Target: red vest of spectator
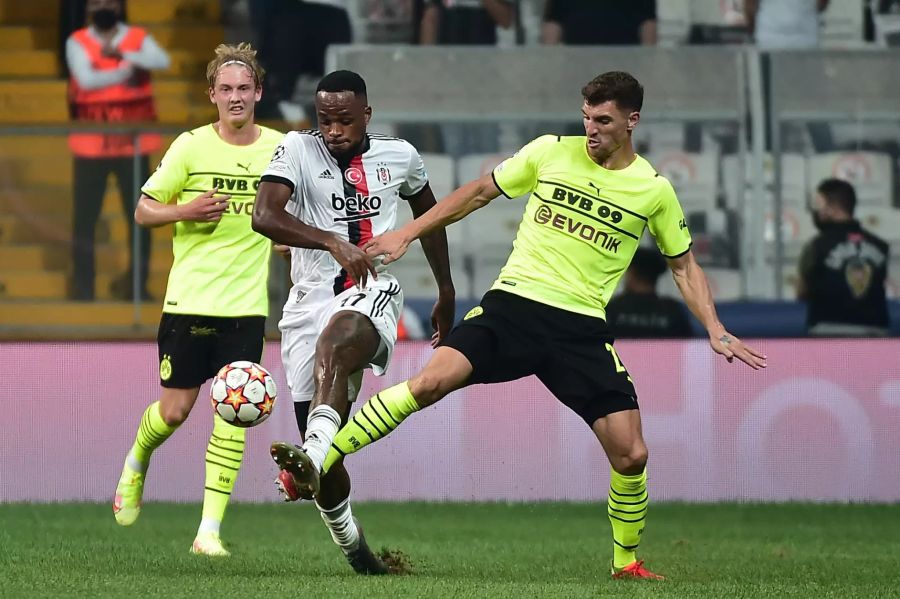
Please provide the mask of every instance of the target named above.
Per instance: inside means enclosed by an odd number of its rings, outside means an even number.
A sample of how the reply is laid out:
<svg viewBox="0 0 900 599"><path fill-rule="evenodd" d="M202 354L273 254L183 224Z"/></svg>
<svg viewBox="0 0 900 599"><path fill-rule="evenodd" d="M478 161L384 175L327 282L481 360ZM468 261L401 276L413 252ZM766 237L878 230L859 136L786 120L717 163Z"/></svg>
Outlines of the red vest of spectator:
<svg viewBox="0 0 900 599"><path fill-rule="evenodd" d="M113 124L157 120L149 72L137 69L134 76L125 82L92 90L83 89L74 78L70 78L69 89L69 101L73 111L73 119L79 121L105 122ZM135 153L133 136L128 134L77 133L69 135L69 147L76 156L87 158L103 158L131 156ZM72 37L84 50L89 57L94 68L98 70L113 70L121 67L122 59L103 55L101 42L91 35L86 27L73 33ZM139 51L147 34L143 29L131 26L117 47L119 53ZM161 137L157 134L141 134L139 138L139 153L143 155L161 149Z"/></svg>

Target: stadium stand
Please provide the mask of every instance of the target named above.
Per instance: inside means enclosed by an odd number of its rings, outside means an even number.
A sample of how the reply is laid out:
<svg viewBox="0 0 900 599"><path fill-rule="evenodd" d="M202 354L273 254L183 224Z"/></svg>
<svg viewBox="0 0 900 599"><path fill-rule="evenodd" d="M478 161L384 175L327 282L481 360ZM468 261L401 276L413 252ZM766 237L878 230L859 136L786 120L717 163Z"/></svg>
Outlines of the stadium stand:
<svg viewBox="0 0 900 599"><path fill-rule="evenodd" d="M66 302L72 203L71 192L72 167L66 137L58 133L20 132L29 125L65 125L68 121L65 80L59 75L56 45L59 9L58 0L28 3L15 0L0 0L0 45L7 58L0 70L0 126L20 126L15 135L3 135L0 151L0 327L126 327L134 322L135 310L131 304L105 301L95 304L78 304L76 309ZM145 26L172 57L172 67L155 78L154 87L160 123L173 132L163 140L166 148L174 137L174 132L188 123L203 123L215 115L201 84L211 49L223 41L223 29L219 24L220 9L218 0L129 0L128 9L129 22ZM97 287L99 300L109 300L110 280L127 268L127 231L115 185L108 186L97 237ZM164 227L153 231L153 247L149 288L156 297L162 298L171 261L171 228ZM158 307L154 301L140 309L140 325L154 327L158 318Z"/></svg>

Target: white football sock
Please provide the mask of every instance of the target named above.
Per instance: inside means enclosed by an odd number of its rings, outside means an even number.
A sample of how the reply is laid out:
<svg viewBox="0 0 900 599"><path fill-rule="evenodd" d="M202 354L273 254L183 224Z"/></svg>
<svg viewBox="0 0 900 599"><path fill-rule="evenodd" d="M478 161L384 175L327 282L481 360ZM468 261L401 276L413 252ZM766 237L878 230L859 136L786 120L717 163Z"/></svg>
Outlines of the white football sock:
<svg viewBox="0 0 900 599"><path fill-rule="evenodd" d="M341 417L332 407L323 404L316 407L309 413L305 441L302 448L312 460L317 470L321 470L324 461L331 447L332 442L341 425Z"/></svg>
<svg viewBox="0 0 900 599"><path fill-rule="evenodd" d="M334 508L327 510L316 503L322 518L328 528L335 543L346 553L357 549L359 545L359 531L353 518L349 500L349 497Z"/></svg>

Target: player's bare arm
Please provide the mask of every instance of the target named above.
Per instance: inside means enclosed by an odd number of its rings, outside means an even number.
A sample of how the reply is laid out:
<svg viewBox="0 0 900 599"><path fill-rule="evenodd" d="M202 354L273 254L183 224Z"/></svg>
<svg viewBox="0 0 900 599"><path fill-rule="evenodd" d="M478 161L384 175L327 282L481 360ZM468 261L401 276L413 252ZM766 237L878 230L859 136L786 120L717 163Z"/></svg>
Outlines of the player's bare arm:
<svg viewBox="0 0 900 599"><path fill-rule="evenodd" d="M460 220L472 212L486 205L501 194L490 173L457 189L422 215L398 229L374 238L364 248L370 256L384 255L384 264L388 264L399 259L406 251L411 242Z"/></svg>
<svg viewBox="0 0 900 599"><path fill-rule="evenodd" d="M432 347L436 346L446 335L452 327L455 315L455 290L451 276L447 240L445 231L442 227L421 238L422 247L438 286L438 297L431 314L431 323L434 333L432 337ZM418 219L437 204L431 186L427 184L415 195L407 198L414 217Z"/></svg>
<svg viewBox="0 0 900 599"><path fill-rule="evenodd" d="M754 369L766 368L766 356L745 344L735 336L729 333L718 319L711 291L705 274L697 262L692 252L689 251L680 257L667 259L677 285L689 308L696 318L701 322L708 333L710 345L715 352L724 356L730 363L736 357Z"/></svg>
<svg viewBox="0 0 900 599"><path fill-rule="evenodd" d="M252 229L277 243L292 247L318 249L328 251L355 282L364 288L371 272L372 278L377 278L372 258L359 248L333 234L305 224L287 212L285 207L292 193L291 189L285 184L269 181L262 181L258 189L252 217Z"/></svg>
<svg viewBox="0 0 900 599"><path fill-rule="evenodd" d="M142 194L135 210L135 221L140 225L146 227L156 227L180 221L209 222L218 222L227 208L231 194L218 194L218 188L213 188L198 196L189 202L182 204L160 202L146 194Z"/></svg>

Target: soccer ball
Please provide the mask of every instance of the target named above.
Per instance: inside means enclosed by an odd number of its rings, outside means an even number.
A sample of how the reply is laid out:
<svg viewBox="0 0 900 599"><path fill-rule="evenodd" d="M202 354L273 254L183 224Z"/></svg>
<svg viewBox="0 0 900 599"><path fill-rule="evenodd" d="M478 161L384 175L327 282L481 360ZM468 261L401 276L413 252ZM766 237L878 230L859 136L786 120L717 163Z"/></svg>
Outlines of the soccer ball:
<svg viewBox="0 0 900 599"><path fill-rule="evenodd" d="M229 424L244 428L256 426L266 420L273 410L277 393L276 384L271 374L260 365L249 361L235 361L221 368L213 380L210 397L214 411Z"/></svg>

